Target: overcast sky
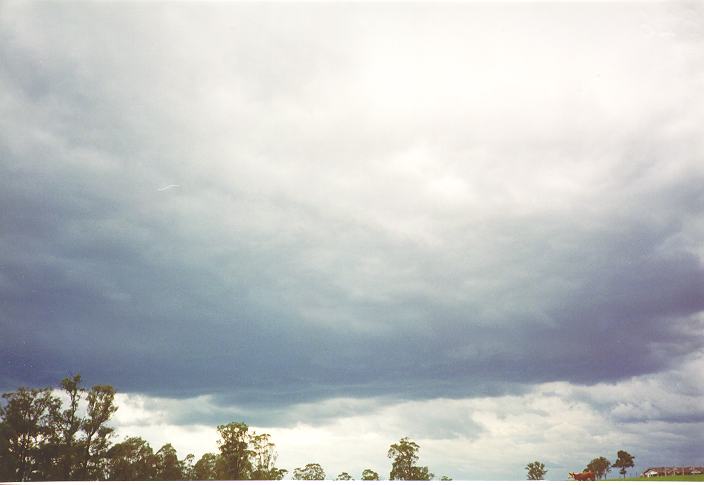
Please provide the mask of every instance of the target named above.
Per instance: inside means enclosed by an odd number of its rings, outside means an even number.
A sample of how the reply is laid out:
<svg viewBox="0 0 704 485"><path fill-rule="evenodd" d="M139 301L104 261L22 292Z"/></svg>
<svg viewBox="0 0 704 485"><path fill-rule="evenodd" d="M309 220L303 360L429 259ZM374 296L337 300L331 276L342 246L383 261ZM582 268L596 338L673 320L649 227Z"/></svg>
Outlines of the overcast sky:
<svg viewBox="0 0 704 485"><path fill-rule="evenodd" d="M170 440L181 454L215 450L215 425L237 420L271 432L284 468L319 462L332 478L345 469L357 476L370 465L388 477L387 445L407 435L421 444L421 461L435 473L461 479L522 479L528 461L543 460L556 480L601 454L613 460L619 448L635 454L637 466L704 464L704 345L704 9L699 3L304 3L11 2L0 2L0 387L54 385L66 376L81 372L87 384L111 383L122 393L115 423L120 436L143 435L156 448Z"/></svg>

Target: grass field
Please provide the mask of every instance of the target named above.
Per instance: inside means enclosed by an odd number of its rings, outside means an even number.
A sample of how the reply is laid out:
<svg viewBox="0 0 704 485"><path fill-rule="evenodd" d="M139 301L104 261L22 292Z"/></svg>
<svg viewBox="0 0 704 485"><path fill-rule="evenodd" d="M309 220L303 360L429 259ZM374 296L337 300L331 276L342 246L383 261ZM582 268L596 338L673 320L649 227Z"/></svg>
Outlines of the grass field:
<svg viewBox="0 0 704 485"><path fill-rule="evenodd" d="M671 475L667 476L647 477L635 477L623 479L619 478L611 478L607 480L612 481L679 481L704 482L704 474L700 474L696 475Z"/></svg>

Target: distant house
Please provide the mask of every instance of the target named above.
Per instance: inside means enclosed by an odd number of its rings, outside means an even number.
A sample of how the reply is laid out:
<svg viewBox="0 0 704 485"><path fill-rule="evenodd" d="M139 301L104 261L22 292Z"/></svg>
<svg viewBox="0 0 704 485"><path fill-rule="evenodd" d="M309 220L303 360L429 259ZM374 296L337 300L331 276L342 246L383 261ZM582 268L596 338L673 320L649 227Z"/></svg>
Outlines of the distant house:
<svg viewBox="0 0 704 485"><path fill-rule="evenodd" d="M645 470L641 475L644 477L665 476L682 475L696 475L704 473L704 466L687 466L683 467L652 467Z"/></svg>

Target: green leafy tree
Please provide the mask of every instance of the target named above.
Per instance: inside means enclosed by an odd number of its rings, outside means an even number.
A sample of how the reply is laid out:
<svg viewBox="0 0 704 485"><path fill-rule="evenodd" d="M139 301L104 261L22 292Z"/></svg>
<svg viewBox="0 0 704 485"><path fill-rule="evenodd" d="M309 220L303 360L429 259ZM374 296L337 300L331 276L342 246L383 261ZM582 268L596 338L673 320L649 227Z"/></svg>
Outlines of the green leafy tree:
<svg viewBox="0 0 704 485"><path fill-rule="evenodd" d="M106 471L107 478L111 480L129 481L148 480L154 480L157 474L156 467L156 458L151 447L148 442L139 437L129 437L122 442L114 445L109 449L107 454Z"/></svg>
<svg viewBox="0 0 704 485"><path fill-rule="evenodd" d="M547 471L544 464L540 462L536 461L526 465L525 469L527 470L527 480L543 480L545 475Z"/></svg>
<svg viewBox="0 0 704 485"><path fill-rule="evenodd" d="M16 480L16 475L17 463L14 456L11 455L10 450L10 438L11 430L9 425L3 421L0 421L0 481L7 482Z"/></svg>
<svg viewBox="0 0 704 485"><path fill-rule="evenodd" d="M336 480L340 480L345 481L354 480L350 474L346 472L342 472L337 476Z"/></svg>
<svg viewBox="0 0 704 485"><path fill-rule="evenodd" d="M174 447L169 442L159 449L155 455L155 475L157 480L170 481L177 481L183 479L183 475L181 463L178 459L177 453Z"/></svg>
<svg viewBox="0 0 704 485"><path fill-rule="evenodd" d="M281 480L288 471L275 467L277 455L269 434L257 434L244 423L234 423L218 426L220 454L206 454L194 464L195 458L191 453L181 462L172 444L166 444L155 453L143 438L132 437L112 446L111 440L114 432L107 424L117 410L114 387L99 384L87 391L82 387L80 374L62 380L61 389L66 393L65 408L51 389L19 389L15 392L3 394L4 404L0 401L0 481L52 480L162 480L166 481L187 480L217 480L234 479ZM310 464L298 470L298 479L324 479L324 473L320 465ZM82 400L85 396L85 412L81 413Z"/></svg>
<svg viewBox="0 0 704 485"><path fill-rule="evenodd" d="M440 480L441 481L452 481L453 479L447 476L443 475Z"/></svg>
<svg viewBox="0 0 704 485"><path fill-rule="evenodd" d="M183 478L183 480L196 480L194 470L194 465L195 455L188 453L184 459L179 462L179 465L181 469L181 475Z"/></svg>
<svg viewBox="0 0 704 485"><path fill-rule="evenodd" d="M252 449L251 459L252 465L252 479L257 480L282 480L288 470L276 468L275 463L278 456L276 452L274 443L270 442L270 434L258 434L253 432L249 438L249 442Z"/></svg>
<svg viewBox="0 0 704 485"><path fill-rule="evenodd" d="M378 473L370 469L366 469L362 472L361 479L363 480L372 481L376 481L380 480L380 477Z"/></svg>
<svg viewBox="0 0 704 485"><path fill-rule="evenodd" d="M220 470L224 471L224 467L222 464L222 459L219 455L212 453L205 453L195 464L193 468L193 473L196 480L204 481L205 480L216 480L221 478L224 473L220 474Z"/></svg>
<svg viewBox="0 0 704 485"><path fill-rule="evenodd" d="M254 457L254 451L250 450L250 436L248 432L249 428L244 422L233 422L226 425L221 425L216 428L220 434L221 438L218 442L220 452L225 464L225 469L226 479L231 480L245 480L250 478L252 470L252 464L250 460Z"/></svg>
<svg viewBox="0 0 704 485"><path fill-rule="evenodd" d="M429 473L428 468L414 465L418 459L418 454L420 447L415 442L410 441L408 437L404 437L398 443L390 445L387 456L393 460L390 475L390 480L405 480L426 481L432 479L433 474Z"/></svg>
<svg viewBox="0 0 704 485"><path fill-rule="evenodd" d="M100 479L105 478L105 462L113 430L105 424L117 409L113 404L115 391L111 386L95 386L88 392L85 417L81 417L79 410L85 391L80 385L81 379L80 374L62 380L61 388L66 394L66 408L62 409L61 400L53 394L52 389L32 389L20 388L17 392L3 394L6 404L0 407L0 420L3 424L0 442L0 470L7 480L47 480Z"/></svg>
<svg viewBox="0 0 704 485"><path fill-rule="evenodd" d="M62 457L61 448L58 437L55 435L45 441L37 448L34 460L34 469L31 480L34 481L47 481L56 480L61 477L61 470L59 464Z"/></svg>
<svg viewBox="0 0 704 485"><path fill-rule="evenodd" d="M112 434L114 430L104 424L111 419L118 407L114 404L115 389L108 385L97 385L92 387L88 393L86 417L82 420L81 427L84 435L79 444L81 452L80 468L76 471L80 480L104 478L101 473L104 468L104 461L106 460Z"/></svg>
<svg viewBox="0 0 704 485"><path fill-rule="evenodd" d="M6 393L2 395L6 402L5 406L0 407L0 419L3 424L1 468L8 474L8 480L15 481L42 480L52 476L47 467L53 460L46 452L51 448L55 450L57 439L54 420L60 408L60 400L53 396L50 389L33 389L21 388L14 392Z"/></svg>
<svg viewBox="0 0 704 485"><path fill-rule="evenodd" d="M59 446L61 451L59 460L60 480L69 480L76 474L76 464L79 458L79 433L81 429L82 419L78 412L81 398L86 389L80 388L81 376L77 374L69 378L64 378L61 382L61 387L66 394L68 403L67 408L60 412L56 419L58 431L60 438Z"/></svg>
<svg viewBox="0 0 704 485"><path fill-rule="evenodd" d="M599 479L604 479L607 475L611 468L611 462L603 456L594 459L587 465L586 470L594 472L595 476Z"/></svg>
<svg viewBox="0 0 704 485"><path fill-rule="evenodd" d="M634 466L635 457L631 455L627 452L623 450L619 450L617 453L617 458L613 465L614 468L619 468L620 470L619 472L625 480L626 473L626 469Z"/></svg>
<svg viewBox="0 0 704 485"><path fill-rule="evenodd" d="M293 476L293 480L325 480L325 473L323 469L319 464L315 463L311 463L302 468L298 468L294 469Z"/></svg>

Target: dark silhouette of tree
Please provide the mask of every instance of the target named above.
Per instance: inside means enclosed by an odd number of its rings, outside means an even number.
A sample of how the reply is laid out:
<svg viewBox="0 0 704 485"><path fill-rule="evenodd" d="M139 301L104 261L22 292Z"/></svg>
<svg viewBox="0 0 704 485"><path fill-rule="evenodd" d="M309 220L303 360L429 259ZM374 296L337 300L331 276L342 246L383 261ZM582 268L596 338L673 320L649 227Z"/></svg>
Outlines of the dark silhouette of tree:
<svg viewBox="0 0 704 485"><path fill-rule="evenodd" d="M195 480L194 465L195 455L189 452L183 460L179 461L179 465L181 469L181 475L183 480Z"/></svg>
<svg viewBox="0 0 704 485"><path fill-rule="evenodd" d="M194 464L194 472L195 480L214 480L221 479L224 474L224 467L222 457L219 455L211 453L206 453Z"/></svg>
<svg viewBox="0 0 704 485"><path fill-rule="evenodd" d="M16 480L16 475L17 463L14 456L11 455L10 450L10 440L11 430L9 425L5 421L0 421L0 481L12 481Z"/></svg>
<svg viewBox="0 0 704 485"><path fill-rule="evenodd" d="M610 470L611 468L611 462L603 456L594 459L587 465L586 470L594 472L595 476L599 479L604 479Z"/></svg>
<svg viewBox="0 0 704 485"><path fill-rule="evenodd" d="M3 440L8 445L0 447L0 467L5 479L22 481L35 480L105 479L105 462L113 430L105 425L117 409L113 403L115 391L111 386L94 386L87 394L85 418L80 416L79 409L85 390L80 387L80 374L62 380L60 388L66 393L66 408L62 409L61 400L52 393L52 389L30 389L20 388L17 392L3 394L6 404L0 407L0 422L2 422Z"/></svg>
<svg viewBox="0 0 704 485"><path fill-rule="evenodd" d="M375 481L381 480L380 479L380 477L378 473L370 469L365 469L362 473L361 478L362 480Z"/></svg>
<svg viewBox="0 0 704 485"><path fill-rule="evenodd" d="M452 481L453 479L445 475L443 475L440 480L441 481Z"/></svg>
<svg viewBox="0 0 704 485"><path fill-rule="evenodd" d="M178 459L176 450L169 442L159 449L155 455L155 476L157 480L172 481L182 480L183 476L182 471L181 464Z"/></svg>
<svg viewBox="0 0 704 485"><path fill-rule="evenodd" d="M404 437L398 443L390 445L387 456L393 460L390 475L390 480L413 480L420 481L431 480L433 475L428 472L428 467L420 467L415 465L418 459L418 452L420 447L415 442L409 441L409 437Z"/></svg>
<svg viewBox="0 0 704 485"><path fill-rule="evenodd" d="M107 452L110 445L110 439L114 430L105 424L117 410L117 406L113 405L115 393L114 387L107 385L96 385L91 388L87 397L87 415L80 424L84 435L79 444L81 455L80 467L77 471L78 478L83 480L104 478L101 473L104 468L103 464L107 457Z"/></svg>
<svg viewBox="0 0 704 485"><path fill-rule="evenodd" d="M293 480L325 480L325 473L323 469L319 464L315 463L311 463L302 468L296 468L293 473Z"/></svg>
<svg viewBox="0 0 704 485"><path fill-rule="evenodd" d="M346 472L342 472L337 476L336 480L340 480L345 481L354 480L350 474Z"/></svg>
<svg viewBox="0 0 704 485"><path fill-rule="evenodd" d="M526 465L525 469L527 470L527 480L543 480L545 475L547 471L544 464L540 462L536 461Z"/></svg>
<svg viewBox="0 0 704 485"><path fill-rule="evenodd" d="M81 429L82 419L78 412L80 401L86 389L80 388L81 376L78 374L70 378L64 378L61 382L61 387L67 395L68 401L68 407L60 413L57 419L57 423L60 440L60 455L59 460L60 476L59 480L69 480L74 476L76 468L76 464L79 458L78 438L78 434Z"/></svg>
<svg viewBox="0 0 704 485"><path fill-rule="evenodd" d="M114 445L109 450L107 454L106 474L108 479L124 481L154 480L157 474L156 467L156 458L150 445L143 439L139 437L129 437L122 442Z"/></svg>
<svg viewBox="0 0 704 485"><path fill-rule="evenodd" d="M613 465L614 468L619 468L620 470L619 472L625 480L626 473L626 469L634 466L635 457L631 455L627 452L623 450L619 450L617 453L617 458Z"/></svg>
<svg viewBox="0 0 704 485"><path fill-rule="evenodd" d="M3 423L3 452L1 468L8 472L7 481L17 481L40 480L48 478L51 474L46 468L56 448L57 437L54 425L54 420L60 408L60 400L51 394L51 389L33 389L21 388L16 391L1 395L6 401L6 405L0 408L0 417Z"/></svg>

